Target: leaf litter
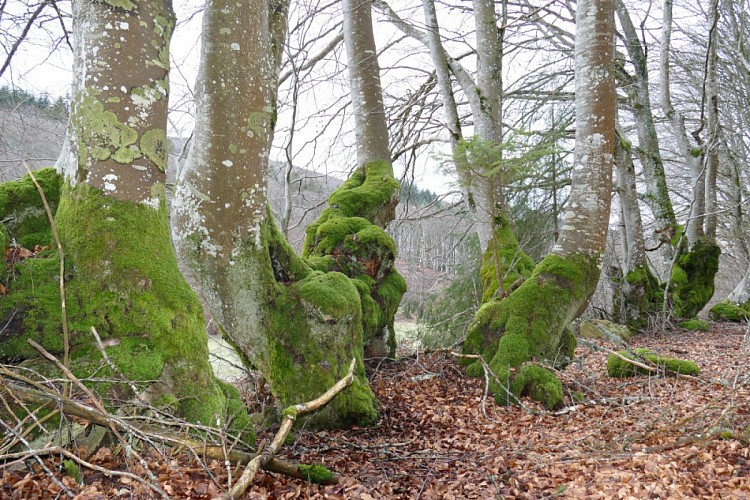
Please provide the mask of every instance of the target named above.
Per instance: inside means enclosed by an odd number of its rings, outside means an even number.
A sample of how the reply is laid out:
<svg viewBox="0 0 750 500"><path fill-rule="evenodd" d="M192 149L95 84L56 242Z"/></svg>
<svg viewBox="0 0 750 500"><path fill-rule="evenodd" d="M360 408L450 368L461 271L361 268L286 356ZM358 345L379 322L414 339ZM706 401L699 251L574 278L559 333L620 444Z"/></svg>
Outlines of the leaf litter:
<svg viewBox="0 0 750 500"><path fill-rule="evenodd" d="M496 406L489 397L483 414L484 379L468 379L455 357L445 352L412 354L397 360L369 360L368 369L371 384L381 403L381 418L375 426L339 431L296 430L294 441L282 449L279 458L300 463L320 463L343 476L338 484L323 486L261 471L245 498L256 499L322 498L331 499L421 498L426 499L547 498L750 498L750 352L748 326L714 323L709 332L688 332L677 328L662 334L642 334L633 338L632 347L647 347L661 353L690 359L701 365L701 374L696 378L648 377L617 379L606 377L606 353L579 346L575 362L560 374L566 389L566 408L549 412L525 399L525 408ZM215 460L202 464L185 452L165 459L154 452L152 468L163 491L176 498L213 498L227 489L229 475L225 464ZM152 498L155 492L126 477L110 477L98 471L84 470L82 484L60 473L61 482L81 498ZM29 462L29 469L0 471L0 498L53 498L61 489L36 465ZM139 464L103 447L89 461L105 468L144 474ZM61 471L60 459L47 458L51 470ZM232 466L231 477L236 479L242 471Z"/></svg>

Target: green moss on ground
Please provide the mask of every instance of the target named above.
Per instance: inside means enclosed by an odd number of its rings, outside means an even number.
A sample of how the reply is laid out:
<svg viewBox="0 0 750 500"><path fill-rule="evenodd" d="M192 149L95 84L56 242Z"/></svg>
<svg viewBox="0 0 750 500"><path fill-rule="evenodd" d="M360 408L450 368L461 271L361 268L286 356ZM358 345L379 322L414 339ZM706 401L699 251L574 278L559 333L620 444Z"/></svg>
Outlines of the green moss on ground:
<svg viewBox="0 0 750 500"><path fill-rule="evenodd" d="M715 321L740 322L744 322L750 319L750 303L740 305L736 305L726 300L715 305L709 310L709 318Z"/></svg>
<svg viewBox="0 0 750 500"><path fill-rule="evenodd" d="M644 360L658 368L662 372L674 374L697 375L701 372L699 366L692 361L658 355L649 349L643 348L638 348L631 352L627 351L619 351L619 354L631 360ZM653 375L653 372L629 363L614 355L610 355L607 360L607 376L620 378L629 377L640 375Z"/></svg>
<svg viewBox="0 0 750 500"><path fill-rule="evenodd" d="M708 331L710 326L708 322L704 320L694 319L690 319L692 320L688 320L680 322L679 325L682 328L693 331Z"/></svg>
<svg viewBox="0 0 750 500"><path fill-rule="evenodd" d="M334 476L332 472L323 465L319 464L309 464L311 465L302 464L298 466L299 473L309 482L319 484L323 484L331 480Z"/></svg>
<svg viewBox="0 0 750 500"><path fill-rule="evenodd" d="M699 240L690 251L679 256L673 268L670 281L673 310L676 317L683 318L693 318L703 309L714 294L714 279L719 266L720 247L716 244L703 240Z"/></svg>
<svg viewBox="0 0 750 500"><path fill-rule="evenodd" d="M52 238L49 221L40 196L28 173L18 180L0 183L0 220L6 221L4 225L9 238L15 239L16 243L26 248L32 249L37 245L43 246L48 245L52 242ZM34 175L45 194L53 214L56 210L60 199L61 178L52 167L35 171Z"/></svg>
<svg viewBox="0 0 750 500"><path fill-rule="evenodd" d="M490 298L505 293L519 278L525 280L531 275L534 269L534 263L530 257L522 251L512 231L510 222L504 213L496 216L494 233L482 257L481 276L483 284L483 290L482 303L486 303ZM502 290L499 286L502 281Z"/></svg>

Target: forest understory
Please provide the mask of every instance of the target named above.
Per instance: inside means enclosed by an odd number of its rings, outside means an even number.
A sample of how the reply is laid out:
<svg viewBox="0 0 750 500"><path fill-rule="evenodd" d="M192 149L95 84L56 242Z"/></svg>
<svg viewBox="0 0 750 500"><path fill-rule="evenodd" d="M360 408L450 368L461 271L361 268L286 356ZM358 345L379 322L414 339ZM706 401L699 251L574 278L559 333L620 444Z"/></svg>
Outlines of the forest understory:
<svg viewBox="0 0 750 500"><path fill-rule="evenodd" d="M713 323L709 332L688 332L678 328L635 336L631 347L647 347L664 354L691 358L701 366L701 374L694 378L641 377L618 379L606 376L606 352L579 346L574 363L561 374L566 388L566 407L549 412L527 399L522 406L499 407L484 393L485 379L467 378L457 359L447 352L403 353L399 360L369 360L368 375L383 408L377 425L343 431L317 432L295 429L294 440L283 448L279 457L294 462L323 464L342 477L337 484L322 486L261 471L244 498L483 498L750 498L750 375L747 370L750 353L750 335L747 325ZM233 467L231 479L224 464L217 460L201 463L184 451L165 459L152 451L151 466L162 489L173 498L210 498L222 493L242 472ZM83 483L59 473L60 481L80 498L150 498L155 494L142 483L123 477L107 477L101 471L83 470ZM54 498L61 490L36 464L32 470L3 470L0 474L0 498ZM144 471L134 460L127 461L117 449L102 448L90 461L109 470L127 470L145 478ZM46 462L52 471L61 471L60 460L48 458ZM248 390L245 395L249 404L257 403L257 396ZM272 439L273 428L258 437ZM603 341L592 341L600 347L612 348Z"/></svg>

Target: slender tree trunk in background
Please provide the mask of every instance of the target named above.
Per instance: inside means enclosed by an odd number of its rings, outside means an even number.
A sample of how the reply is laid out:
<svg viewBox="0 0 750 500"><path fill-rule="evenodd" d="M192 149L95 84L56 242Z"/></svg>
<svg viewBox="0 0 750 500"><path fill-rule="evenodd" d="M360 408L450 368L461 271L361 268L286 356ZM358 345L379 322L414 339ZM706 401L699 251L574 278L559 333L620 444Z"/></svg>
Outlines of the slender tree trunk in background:
<svg viewBox="0 0 750 500"><path fill-rule="evenodd" d="M706 160L705 171L705 194L706 198L705 209L706 213L705 224L705 234L708 241L715 242L716 238L718 216L717 209L717 179L720 149L719 99L717 75L718 54L717 50L718 42L718 0L712 0L709 17L710 30L706 69L705 99L707 136L705 156Z"/></svg>
<svg viewBox="0 0 750 500"><path fill-rule="evenodd" d="M600 262L606 239L609 217L615 130L614 123L616 106L613 70L614 36L614 0L579 0L576 21L576 148L569 208L559 239L552 251L535 269L533 275L505 300L489 300L478 312L464 346L464 352L479 353L491 359L490 366L501 381L500 387L493 384L492 390L500 403L512 402L516 397L527 394L551 408L562 403L562 387L554 373L530 360L537 360L563 367L572 357L575 347L575 338L567 325L584 310L598 280ZM481 365L474 364L468 368L470 373L481 372Z"/></svg>
<svg viewBox="0 0 750 500"><path fill-rule="evenodd" d="M646 192L643 198L653 213L657 235L664 248L670 249L665 255L669 260L673 254L671 242L676 233L677 223L667 186L665 173L651 107L647 61L642 45L627 9L622 0L617 0L616 5L617 14L625 36L628 54L635 69L634 84L626 86L632 105L632 109L637 131L639 144L637 153L643 167Z"/></svg>
<svg viewBox="0 0 750 500"><path fill-rule="evenodd" d="M616 284L613 308L613 318L617 321L635 328L641 328L648 325L648 314L661 308L663 300L659 284L649 268L646 258L642 223L636 188L635 168L632 160L631 145L620 132L615 149L615 163L617 175L616 190L619 196L621 216L623 223L625 261L622 270L622 275Z"/></svg>
<svg viewBox="0 0 750 500"><path fill-rule="evenodd" d="M210 423L224 414L226 398L208 363L207 339L200 302L180 274L170 238L164 192L168 147L166 132L169 79L169 43L175 19L168 0L146 0L119 2L79 0L73 2L74 80L67 139L58 166L66 182L56 217L71 279L67 286L67 301L74 346L84 348L77 362L81 364L79 376L88 376L85 366L98 366L99 352L91 347L90 327L94 326L110 346L106 352L128 378L138 381L153 381L142 396L154 401L177 403L178 411L188 419Z"/></svg>
<svg viewBox="0 0 750 500"><path fill-rule="evenodd" d="M395 313L406 289L406 283L394 268L396 251L394 241L383 229L393 220L401 186L393 176L377 58L371 18L371 2L367 0L345 0L343 4L344 22L344 40L346 48L356 135L357 167L344 185L330 196L329 205L314 224L307 228L303 256L307 257L312 266L320 270L341 272L350 278L360 294L364 340L368 356L395 355L396 342L394 324Z"/></svg>
<svg viewBox="0 0 750 500"><path fill-rule="evenodd" d="M704 144L699 143L697 147L691 147L683 115L672 105L670 82L670 53L672 26L672 0L665 0L663 6L663 22L660 52L660 65L661 77L660 86L662 107L670 123L680 153L690 168L693 188L689 217L684 232L687 242L686 248L677 248L678 255L669 278L669 289L673 315L683 318L691 318L697 315L714 295L714 279L718 269L720 250L714 239L706 236L704 226L706 215L706 177L703 162L706 153ZM702 128L702 120L701 127L692 134L697 141L701 141L699 134ZM715 38L715 28L708 40ZM701 120L705 119L702 111Z"/></svg>

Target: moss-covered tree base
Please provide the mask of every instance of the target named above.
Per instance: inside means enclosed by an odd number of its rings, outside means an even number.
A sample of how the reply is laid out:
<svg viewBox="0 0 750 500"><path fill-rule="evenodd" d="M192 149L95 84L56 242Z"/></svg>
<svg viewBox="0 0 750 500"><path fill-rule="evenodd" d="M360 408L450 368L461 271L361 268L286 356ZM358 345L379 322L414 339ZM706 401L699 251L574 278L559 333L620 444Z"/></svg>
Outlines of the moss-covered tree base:
<svg viewBox="0 0 750 500"><path fill-rule="evenodd" d="M638 330L647 327L649 323L649 315L662 310L664 299L663 289L646 263L628 272L624 277L613 280L615 288L613 299L613 317L615 322L626 325L634 330Z"/></svg>
<svg viewBox="0 0 750 500"><path fill-rule="evenodd" d="M467 354L480 354L486 359L503 387L493 384L492 390L497 401L502 404L513 403L507 389L512 389L515 377L527 370L514 371L530 361L557 367L565 367L573 357L576 345L575 337L567 326L579 313L598 278L598 269L594 258L582 255L563 257L551 253L539 264L530 278L509 296L501 301L491 300L481 307L470 330L462 351ZM544 405L556 405L556 397L540 395L553 393L549 376L556 378L552 372L541 374L538 369L530 370L525 377L541 387L537 390L532 390L525 379L522 385L531 397L538 397ZM473 366L469 366L469 372L482 372Z"/></svg>
<svg viewBox="0 0 750 500"><path fill-rule="evenodd" d="M494 233L482 257L481 276L483 284L483 290L482 304L494 297L499 298L509 295L513 286L529 277L534 269L534 262L527 254L522 251L512 231L510 222L505 214L500 214L495 217Z"/></svg>
<svg viewBox="0 0 750 500"><path fill-rule="evenodd" d="M51 240L50 224L38 191L28 174L19 180L0 183L0 218L3 222L4 228L0 229L0 241L3 249L13 240L20 246L31 249L38 245L42 246L50 244ZM34 171L34 176L42 188L52 211L56 210L60 197L61 177L51 168Z"/></svg>
<svg viewBox="0 0 750 500"><path fill-rule="evenodd" d="M681 318L694 318L706 305L714 294L714 280L719 265L720 247L716 244L701 239L687 252L680 255L673 268L670 283L670 292L672 300L674 316Z"/></svg>
<svg viewBox="0 0 750 500"><path fill-rule="evenodd" d="M625 351L620 351L619 354L631 360L644 361L658 369L661 373L691 375L697 375L701 372L698 365L691 361L658 355L649 349L643 348L638 348L631 352ZM607 376L621 378L642 375L653 375L654 372L635 365L626 361L615 355L610 355L607 360Z"/></svg>
<svg viewBox="0 0 750 500"><path fill-rule="evenodd" d="M741 305L737 305L727 301L723 301L715 305L709 310L709 318L715 321L740 322L744 322L750 320L750 302Z"/></svg>
<svg viewBox="0 0 750 500"><path fill-rule="evenodd" d="M55 217L66 256L66 301L73 371L78 377L117 378L103 361L90 331L94 326L105 343L107 355L127 378L145 391L141 395L155 404L164 404L186 419L211 424L231 416L235 430L243 430L247 439L253 438L247 414L236 392L219 384L209 365L207 341L201 304L180 273L171 244L165 206L158 209L139 203L117 201L83 184L65 188ZM55 354L62 354L63 342L59 288L59 256L51 251L44 255L26 260L16 265L9 290L0 312L3 318L12 317L9 328L0 340L4 357L18 359L39 355L26 342L30 337ZM94 386L105 398L131 396L128 384L101 383Z"/></svg>

